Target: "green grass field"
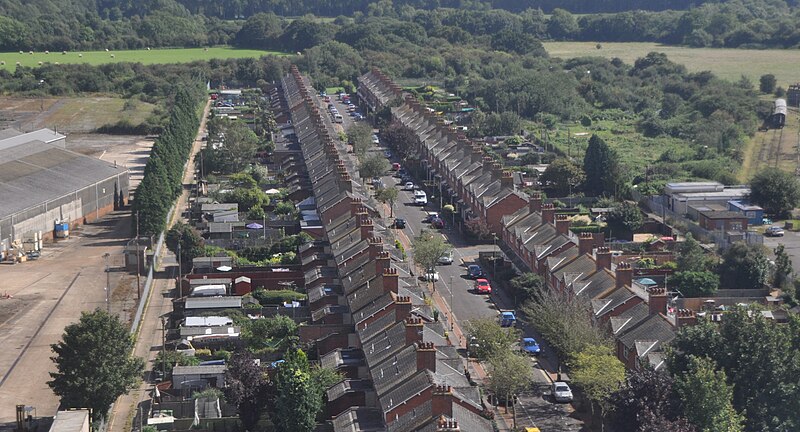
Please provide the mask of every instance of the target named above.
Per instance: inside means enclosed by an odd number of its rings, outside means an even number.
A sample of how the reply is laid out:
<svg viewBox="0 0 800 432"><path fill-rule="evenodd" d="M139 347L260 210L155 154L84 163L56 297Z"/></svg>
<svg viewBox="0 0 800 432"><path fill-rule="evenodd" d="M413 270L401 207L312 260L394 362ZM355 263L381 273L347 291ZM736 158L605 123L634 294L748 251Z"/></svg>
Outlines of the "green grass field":
<svg viewBox="0 0 800 432"><path fill-rule="evenodd" d="M695 72L708 70L723 78L734 81L745 75L756 85L761 75L771 73L775 75L779 85L785 88L791 83L800 82L800 50L784 50L780 49L758 50L707 48L694 48L662 45L655 43L601 43L602 48L598 50L595 42L548 42L543 45L551 57L570 58L584 56L601 56L609 58L617 57L629 64L653 51L665 53L671 61L685 65L689 71Z"/></svg>
<svg viewBox="0 0 800 432"><path fill-rule="evenodd" d="M201 60L236 58L255 58L267 55L288 55L288 54L272 51L237 49L229 47L214 47L208 48L162 49L115 51L91 51L69 52L65 54L61 52L51 52L47 54L43 52L25 53L14 52L0 53L0 68L13 71L18 63L23 66L35 67L43 63L52 63L69 64L84 63L92 65L105 64L115 62L138 62L144 64L156 64L183 63Z"/></svg>

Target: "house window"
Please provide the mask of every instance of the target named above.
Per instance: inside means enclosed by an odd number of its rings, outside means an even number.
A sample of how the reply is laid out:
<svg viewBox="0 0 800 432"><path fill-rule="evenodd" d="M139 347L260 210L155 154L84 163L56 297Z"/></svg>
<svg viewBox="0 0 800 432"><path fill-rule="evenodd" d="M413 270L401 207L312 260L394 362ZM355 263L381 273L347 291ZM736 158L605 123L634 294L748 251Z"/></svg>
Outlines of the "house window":
<svg viewBox="0 0 800 432"><path fill-rule="evenodd" d="M629 348L626 345L623 350L623 355L626 360L628 359L630 352Z"/></svg>
<svg viewBox="0 0 800 432"><path fill-rule="evenodd" d="M734 221L730 223L730 229L736 231L742 231L743 229L742 222Z"/></svg>

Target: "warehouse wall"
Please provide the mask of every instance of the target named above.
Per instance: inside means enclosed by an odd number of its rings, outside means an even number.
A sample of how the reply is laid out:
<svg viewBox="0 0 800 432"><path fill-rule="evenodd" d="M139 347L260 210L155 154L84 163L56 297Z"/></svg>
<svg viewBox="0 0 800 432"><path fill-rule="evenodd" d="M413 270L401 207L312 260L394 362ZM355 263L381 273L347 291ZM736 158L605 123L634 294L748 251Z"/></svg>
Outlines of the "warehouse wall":
<svg viewBox="0 0 800 432"><path fill-rule="evenodd" d="M114 210L114 203L115 183L123 195L126 204L129 196L129 172L125 172L65 196L41 204L0 220L0 250L7 249L14 239L21 239L27 234L37 231L41 231L45 239L53 239L54 224L56 220L69 220L71 229L85 223L91 223Z"/></svg>

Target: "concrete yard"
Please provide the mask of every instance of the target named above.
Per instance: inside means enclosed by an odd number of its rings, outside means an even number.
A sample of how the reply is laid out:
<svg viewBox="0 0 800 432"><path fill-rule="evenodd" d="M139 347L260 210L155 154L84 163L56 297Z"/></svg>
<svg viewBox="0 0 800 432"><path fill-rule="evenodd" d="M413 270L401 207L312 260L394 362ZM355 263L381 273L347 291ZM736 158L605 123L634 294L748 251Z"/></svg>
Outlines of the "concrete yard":
<svg viewBox="0 0 800 432"><path fill-rule="evenodd" d="M71 238L46 245L40 259L23 263L0 265L0 345L6 349L0 350L0 429L15 420L15 404L35 406L37 416L53 416L57 410L58 399L46 384L49 379L48 373L54 370L50 345L59 341L64 327L77 321L81 312L106 307L104 253L110 253L112 311L128 322L133 314L135 305L135 276L122 270L122 249L130 232L130 218L126 212L114 212L95 224L86 225L71 233Z"/></svg>

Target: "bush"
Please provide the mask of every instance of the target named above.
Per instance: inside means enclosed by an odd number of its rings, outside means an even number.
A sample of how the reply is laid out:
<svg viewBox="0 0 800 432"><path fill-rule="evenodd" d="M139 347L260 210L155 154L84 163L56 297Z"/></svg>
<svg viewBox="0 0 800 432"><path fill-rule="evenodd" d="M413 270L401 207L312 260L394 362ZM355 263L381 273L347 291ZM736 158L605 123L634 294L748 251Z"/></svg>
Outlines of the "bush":
<svg viewBox="0 0 800 432"><path fill-rule="evenodd" d="M286 302L297 301L301 301L306 299L306 295L292 290L270 290L258 289L253 292L253 297L257 299L261 305L279 305Z"/></svg>

